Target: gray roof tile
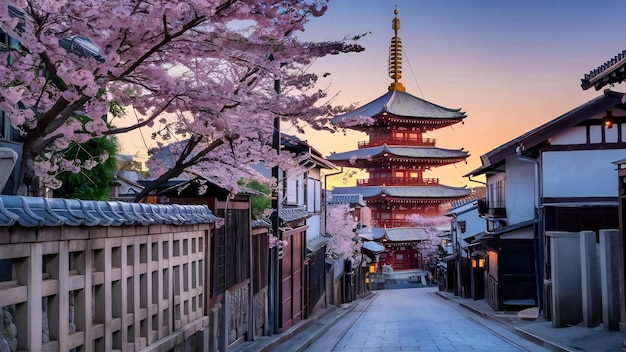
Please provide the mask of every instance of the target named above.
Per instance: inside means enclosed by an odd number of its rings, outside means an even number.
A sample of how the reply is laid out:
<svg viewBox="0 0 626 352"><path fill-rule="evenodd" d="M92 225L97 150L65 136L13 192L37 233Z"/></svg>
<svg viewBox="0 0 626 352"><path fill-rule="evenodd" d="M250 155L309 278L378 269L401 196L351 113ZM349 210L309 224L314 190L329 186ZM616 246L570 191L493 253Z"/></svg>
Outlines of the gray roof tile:
<svg viewBox="0 0 626 352"><path fill-rule="evenodd" d="M0 199L0 226L11 226L17 224L28 227L65 225L70 226L109 226L163 224L185 224L214 223L218 218L204 205L177 205L145 204L110 201L87 201L53 198L29 197L2 195Z"/></svg>

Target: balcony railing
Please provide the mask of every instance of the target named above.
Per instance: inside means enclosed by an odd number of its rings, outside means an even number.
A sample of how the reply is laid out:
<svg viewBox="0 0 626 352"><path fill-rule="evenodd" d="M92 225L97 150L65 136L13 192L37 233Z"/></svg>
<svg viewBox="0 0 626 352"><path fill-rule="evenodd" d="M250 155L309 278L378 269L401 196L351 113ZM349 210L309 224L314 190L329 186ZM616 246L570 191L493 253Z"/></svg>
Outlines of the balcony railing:
<svg viewBox="0 0 626 352"><path fill-rule="evenodd" d="M481 198L478 202L478 207L479 215L481 216L495 218L506 218L506 209L503 201L488 201Z"/></svg>
<svg viewBox="0 0 626 352"><path fill-rule="evenodd" d="M419 139L413 138L389 138L385 138L373 139L369 141L358 141L358 148L364 148L380 146L384 144L396 146L435 146L436 139L428 138L423 138Z"/></svg>
<svg viewBox="0 0 626 352"><path fill-rule="evenodd" d="M379 186L383 185L392 186L420 186L439 185L439 178L427 178L405 177L373 177L368 179L357 179L357 186Z"/></svg>
<svg viewBox="0 0 626 352"><path fill-rule="evenodd" d="M376 220L372 220L374 226L377 227L381 228L385 227L387 228L402 227L411 227L412 225L407 222L407 221L403 219L398 220L388 219L384 219L386 220L380 219Z"/></svg>

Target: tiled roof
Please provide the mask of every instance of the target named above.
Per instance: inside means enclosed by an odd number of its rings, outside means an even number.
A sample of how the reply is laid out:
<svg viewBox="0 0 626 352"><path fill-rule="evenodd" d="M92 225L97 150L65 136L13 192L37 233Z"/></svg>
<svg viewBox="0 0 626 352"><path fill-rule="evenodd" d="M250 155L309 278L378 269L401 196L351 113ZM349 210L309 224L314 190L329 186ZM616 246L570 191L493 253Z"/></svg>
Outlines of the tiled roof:
<svg viewBox="0 0 626 352"><path fill-rule="evenodd" d="M385 236L385 229L383 228L371 228L371 230L372 236L374 240L381 239Z"/></svg>
<svg viewBox="0 0 626 352"><path fill-rule="evenodd" d="M256 220L252 220L251 226L253 227L251 228L270 228L272 227L272 223L268 220L264 219L260 219Z"/></svg>
<svg viewBox="0 0 626 352"><path fill-rule="evenodd" d="M461 150L444 149L430 146L404 146L400 147L394 146L390 147L386 145L359 149L356 150L338 153L334 153L328 156L327 159L334 162L339 161L350 160L351 158L368 159L383 155L388 156L394 156L406 158L429 159L451 159L468 158L468 152Z"/></svg>
<svg viewBox="0 0 626 352"><path fill-rule="evenodd" d="M365 241L362 246L362 248L370 251L376 253L383 252L385 249L385 247L381 245L376 242L372 241Z"/></svg>
<svg viewBox="0 0 626 352"><path fill-rule="evenodd" d="M478 199L481 199L485 197L477 197L474 195L471 196L467 197L461 199L455 200L450 203L451 207L444 215L457 214L456 210L459 208L466 206L466 205L475 203Z"/></svg>
<svg viewBox="0 0 626 352"><path fill-rule="evenodd" d="M581 79L581 87L585 90L593 87L597 90L599 90L606 85L620 83L626 79L626 50L624 50L597 68L584 75L583 79Z"/></svg>
<svg viewBox="0 0 626 352"><path fill-rule="evenodd" d="M48 226L59 226L63 225L72 226L109 226L132 225L167 224L181 225L186 224L213 223L218 219L205 205L172 205L132 203L113 201L86 201L71 199L13 196L3 195L0 198L0 226L9 226L18 224L25 227Z"/></svg>
<svg viewBox="0 0 626 352"><path fill-rule="evenodd" d="M429 102L402 91L391 91L378 98L352 111L342 115L337 116L330 121L334 124L340 124L346 119L359 116L373 117L384 112L401 117L429 119L462 119L466 117L465 113L457 109L446 108Z"/></svg>
<svg viewBox="0 0 626 352"><path fill-rule="evenodd" d="M386 238L390 241L398 242L409 241L415 241L428 240L429 238L428 234L425 228L387 228L386 231Z"/></svg>
<svg viewBox="0 0 626 352"><path fill-rule="evenodd" d="M321 234L307 241L306 246L308 251L310 252L314 252L318 250L328 243L330 237L326 237Z"/></svg>
<svg viewBox="0 0 626 352"><path fill-rule="evenodd" d="M328 204L336 205L339 204L353 204L362 206L366 206L366 202L363 199L363 194L332 194Z"/></svg>
<svg viewBox="0 0 626 352"><path fill-rule="evenodd" d="M362 194L364 198L380 196L383 192L386 196L404 198L452 198L463 197L471 194L471 189L464 187L454 187L442 185L435 186L371 186L349 187L335 187L332 191L333 196L336 194L353 194L357 193Z"/></svg>
<svg viewBox="0 0 626 352"><path fill-rule="evenodd" d="M279 210L279 218L283 221L288 222L307 218L311 216L308 212L305 206L301 206L303 207L283 208Z"/></svg>
<svg viewBox="0 0 626 352"><path fill-rule="evenodd" d="M599 96L545 123L501 145L481 156L482 165L462 176L477 176L497 167L508 157L517 153L519 147L519 152L523 154L527 151L540 145L558 133L562 132L571 126L575 126L584 121L593 119L600 120L606 111L622 105L625 94L607 89Z"/></svg>

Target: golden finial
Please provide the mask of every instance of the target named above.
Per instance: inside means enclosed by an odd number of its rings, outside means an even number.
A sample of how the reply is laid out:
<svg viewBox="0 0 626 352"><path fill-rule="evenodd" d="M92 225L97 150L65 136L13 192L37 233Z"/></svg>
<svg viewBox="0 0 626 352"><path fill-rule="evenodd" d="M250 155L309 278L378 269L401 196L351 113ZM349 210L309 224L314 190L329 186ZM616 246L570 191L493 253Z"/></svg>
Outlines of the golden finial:
<svg viewBox="0 0 626 352"><path fill-rule="evenodd" d="M398 17L397 5L394 11L395 17L392 21L392 28L394 31L394 37L392 37L391 42L389 56L389 74L390 78L394 79L394 82L390 84L389 89L390 91L395 90L402 91L406 91L405 87L399 81L402 76L402 47L401 40L398 35L398 31L400 28L400 20Z"/></svg>

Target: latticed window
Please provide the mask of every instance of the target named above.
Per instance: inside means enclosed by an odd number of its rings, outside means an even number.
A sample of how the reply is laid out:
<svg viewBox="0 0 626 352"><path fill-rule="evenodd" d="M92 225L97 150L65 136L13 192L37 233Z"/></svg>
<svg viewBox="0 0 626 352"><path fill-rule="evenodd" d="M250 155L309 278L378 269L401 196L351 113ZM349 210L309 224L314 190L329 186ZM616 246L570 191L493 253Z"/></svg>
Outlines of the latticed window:
<svg viewBox="0 0 626 352"><path fill-rule="evenodd" d="M505 208L505 178L499 180L494 183L488 185L489 191L489 195L488 199L489 203L489 208Z"/></svg>

